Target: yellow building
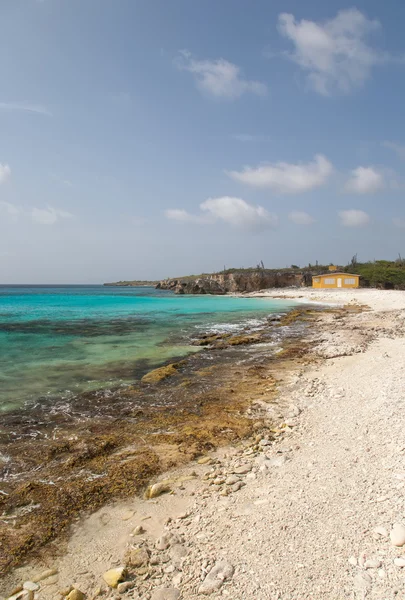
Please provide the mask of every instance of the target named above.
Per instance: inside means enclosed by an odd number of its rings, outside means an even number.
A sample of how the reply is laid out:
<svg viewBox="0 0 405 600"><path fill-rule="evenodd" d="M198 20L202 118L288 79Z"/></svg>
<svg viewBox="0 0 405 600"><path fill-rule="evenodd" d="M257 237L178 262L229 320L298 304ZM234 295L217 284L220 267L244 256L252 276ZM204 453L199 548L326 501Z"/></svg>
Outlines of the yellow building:
<svg viewBox="0 0 405 600"><path fill-rule="evenodd" d="M312 288L359 288L359 276L354 274L344 273L336 273L334 272L312 277Z"/></svg>

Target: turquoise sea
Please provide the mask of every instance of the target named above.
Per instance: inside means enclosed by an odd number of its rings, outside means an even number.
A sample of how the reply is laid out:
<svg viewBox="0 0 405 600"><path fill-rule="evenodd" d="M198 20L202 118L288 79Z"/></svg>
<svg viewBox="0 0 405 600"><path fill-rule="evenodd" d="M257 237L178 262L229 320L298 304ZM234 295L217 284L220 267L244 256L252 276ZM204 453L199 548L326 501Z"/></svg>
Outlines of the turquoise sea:
<svg viewBox="0 0 405 600"><path fill-rule="evenodd" d="M219 296L181 296L151 288L129 288L94 286L0 286L0 411L7 411L31 403L54 397L66 397L85 391L131 383L149 370L169 359L180 357L200 349L191 345L193 338L208 331L237 331L247 326L254 329L271 313L287 312L294 304L281 300Z"/></svg>

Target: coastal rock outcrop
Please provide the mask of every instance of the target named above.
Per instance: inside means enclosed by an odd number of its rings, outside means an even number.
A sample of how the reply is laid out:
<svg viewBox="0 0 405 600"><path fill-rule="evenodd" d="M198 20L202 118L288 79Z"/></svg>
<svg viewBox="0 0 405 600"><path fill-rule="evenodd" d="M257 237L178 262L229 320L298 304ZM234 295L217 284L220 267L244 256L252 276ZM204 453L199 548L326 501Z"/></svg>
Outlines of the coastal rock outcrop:
<svg viewBox="0 0 405 600"><path fill-rule="evenodd" d="M268 288L298 287L303 286L308 284L308 278L306 273L286 271L277 271L262 269L248 271L237 271L230 273L220 273L199 277L178 278L163 280L156 285L157 289L171 290L178 294L209 294L222 295L231 292L250 292Z"/></svg>

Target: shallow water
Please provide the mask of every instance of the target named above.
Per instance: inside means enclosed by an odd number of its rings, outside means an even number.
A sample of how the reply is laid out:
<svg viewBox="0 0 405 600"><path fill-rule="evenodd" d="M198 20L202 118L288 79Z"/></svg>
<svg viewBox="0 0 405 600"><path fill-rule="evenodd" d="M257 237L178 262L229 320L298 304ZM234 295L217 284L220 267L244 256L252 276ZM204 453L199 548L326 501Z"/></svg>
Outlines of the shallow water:
<svg viewBox="0 0 405 600"><path fill-rule="evenodd" d="M293 302L283 300L213 296L177 296L169 292L146 288L114 288L99 286L0 286L0 411L7 411L42 398L67 397L86 391L130 383L152 368L171 358L184 356L200 349L191 345L193 338L206 331L219 332L240 330L247 326L251 329L259 326L269 314L287 311L294 306Z"/></svg>

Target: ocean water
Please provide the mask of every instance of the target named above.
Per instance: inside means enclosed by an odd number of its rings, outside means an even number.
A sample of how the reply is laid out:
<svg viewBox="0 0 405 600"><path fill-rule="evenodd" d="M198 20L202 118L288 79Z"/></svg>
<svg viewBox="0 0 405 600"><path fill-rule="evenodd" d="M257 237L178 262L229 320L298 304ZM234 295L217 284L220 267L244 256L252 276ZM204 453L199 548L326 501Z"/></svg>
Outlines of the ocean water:
<svg viewBox="0 0 405 600"><path fill-rule="evenodd" d="M237 331L247 326L254 329L271 313L287 312L294 304L282 300L212 296L181 296L151 288L128 288L93 286L0 286L0 411L12 410L29 402L34 403L77 394L85 391L131 383L147 371L169 359L184 356L200 349L190 344L199 334L210 331L215 332Z"/></svg>

